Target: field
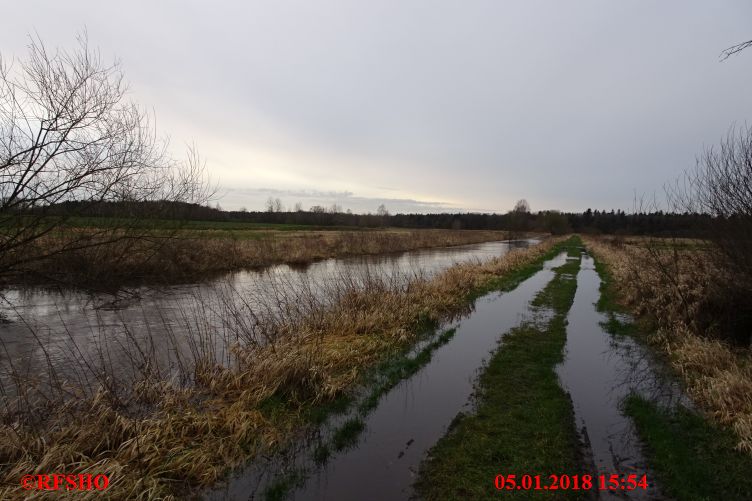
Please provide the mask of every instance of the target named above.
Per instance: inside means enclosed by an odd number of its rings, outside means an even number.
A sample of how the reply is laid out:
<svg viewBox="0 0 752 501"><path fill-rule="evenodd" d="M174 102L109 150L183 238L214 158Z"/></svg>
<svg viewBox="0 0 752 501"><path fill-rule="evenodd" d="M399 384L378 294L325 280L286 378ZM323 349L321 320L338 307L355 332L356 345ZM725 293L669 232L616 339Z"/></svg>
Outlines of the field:
<svg viewBox="0 0 752 501"><path fill-rule="evenodd" d="M113 219L105 219L107 225L97 218L74 220L72 225L60 228L24 247L22 256L11 251L3 257L8 262L21 261L10 280L43 283L59 283L113 288L125 284L160 284L200 280L228 272L280 264L304 265L327 258L402 252L425 248L472 244L506 239L508 232L476 230L438 230L325 228L291 225L274 225L191 221L181 224L159 221L155 224L125 224Z"/></svg>

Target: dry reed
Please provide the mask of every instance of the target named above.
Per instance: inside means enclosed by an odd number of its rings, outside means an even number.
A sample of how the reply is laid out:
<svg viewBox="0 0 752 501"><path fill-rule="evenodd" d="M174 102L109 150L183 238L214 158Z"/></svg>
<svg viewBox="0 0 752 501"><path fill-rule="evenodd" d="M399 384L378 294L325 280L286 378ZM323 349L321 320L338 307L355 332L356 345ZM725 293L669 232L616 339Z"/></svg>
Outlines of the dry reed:
<svg viewBox="0 0 752 501"><path fill-rule="evenodd" d="M467 309L469 294L495 279L537 260L558 241L552 238L537 246L485 262L455 265L434 277L341 277L323 296L312 289L313 284L278 285L278 289L264 294L268 304L240 296L241 301L224 301L226 328L221 331L199 321L204 312L186 319L184 327L195 331L184 358L174 339L174 363L165 368L155 356L155 345L169 340L141 340L134 337L125 346L130 368L127 378L113 368L111 347L101 346L96 360L79 360L82 379L93 384L71 383L71 378L51 377L41 387L18 376L12 398L6 398L0 431L0 460L3 480L0 497L12 498L24 495L18 482L25 473L105 473L112 479L106 494L110 499L173 499L192 487L211 485L225 474L227 470L260 453L268 453L294 440L302 423L300 415L309 405L335 398L354 386L363 370L390 352L410 345L426 322L439 322ZM286 411L269 415L263 405L271 396L282 397ZM39 493L39 497L87 498L87 493L73 492Z"/></svg>
<svg viewBox="0 0 752 501"><path fill-rule="evenodd" d="M47 280L51 278L74 284L116 286L122 283L147 282L170 282L192 280L239 269L258 268L275 264L305 264L328 258L410 251L417 249L479 243L505 239L506 233L498 231L468 230L388 230L319 231L241 231L242 238L235 238L232 232L209 230L179 232L164 238L158 232L151 236L147 233L107 244L59 253L48 259L32 261L22 275L13 276L12 280ZM45 255L49 248L64 248L64 234L40 239L23 251L29 256Z"/></svg>
<svg viewBox="0 0 752 501"><path fill-rule="evenodd" d="M732 428L738 437L737 448L752 454L752 360L749 348L736 347L722 339L723 332L718 332L718 325L708 318L708 303L730 279L708 259L703 259L702 253L708 251L700 248L677 249L670 246L657 250L653 247L649 250L642 239L627 242L604 239L586 238L586 245L609 269L620 298L637 316L654 322L657 328L651 339L668 354L672 365L682 377L694 402L717 422Z"/></svg>

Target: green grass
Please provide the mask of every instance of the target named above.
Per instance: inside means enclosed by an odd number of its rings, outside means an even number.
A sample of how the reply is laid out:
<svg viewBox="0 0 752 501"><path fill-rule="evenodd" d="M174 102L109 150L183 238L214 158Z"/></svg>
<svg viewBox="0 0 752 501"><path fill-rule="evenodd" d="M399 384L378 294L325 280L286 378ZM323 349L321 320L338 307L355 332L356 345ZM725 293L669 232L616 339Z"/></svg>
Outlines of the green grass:
<svg viewBox="0 0 752 501"><path fill-rule="evenodd" d="M606 314L607 320L600 324L605 331L613 335L620 336L629 335L644 344L647 337L647 325L640 325L629 313L629 309L618 301L618 290L616 286L614 278L609 269L602 263L593 257L594 261L595 269L601 280L599 301L596 304L597 311Z"/></svg>
<svg viewBox="0 0 752 501"><path fill-rule="evenodd" d="M571 401L559 384L555 368L563 359L563 350L566 340L566 317L573 301L576 289L576 275L580 264L578 259L569 261L555 270L555 277L533 302L539 307L552 309L554 316L545 326L527 323L507 333L478 380L477 411L472 415L459 415L453 422L448 432L429 453L429 458L424 462L416 488L421 498L429 500L489 499L509 496L538 497L543 493L532 491L497 491L493 485L496 474L547 474L581 473L581 451ZM572 256L579 256L579 238L572 238L563 247ZM580 494L576 491L560 491L560 496L577 498Z"/></svg>
<svg viewBox="0 0 752 501"><path fill-rule="evenodd" d="M609 269L601 262L594 258L595 269L601 280L599 300L596 305L598 311L609 313L626 313L627 309L618 302L618 292L616 287L614 278Z"/></svg>
<svg viewBox="0 0 752 501"><path fill-rule="evenodd" d="M303 410L303 417L306 422L316 425L323 424L329 416L336 414L342 414L347 412L354 400L353 395L342 394L331 400L322 402L308 407Z"/></svg>
<svg viewBox="0 0 752 501"><path fill-rule="evenodd" d="M332 437L332 448L336 451L340 451L348 448L356 444L360 434L365 428L365 424L360 417L354 417L349 419L335 431Z"/></svg>
<svg viewBox="0 0 752 501"><path fill-rule="evenodd" d="M625 411L634 421L640 436L647 445L648 459L666 493L680 500L750 499L752 495L752 457L735 450L736 438L730 430L720 428L710 423L700 415L683 407L670 411L659 407L655 404L636 395L632 395L625 401Z"/></svg>
<svg viewBox="0 0 752 501"><path fill-rule="evenodd" d="M297 470L293 470L284 475L278 477L266 488L262 494L265 501L282 501L288 498L290 492L294 489L303 486L306 477L303 473Z"/></svg>

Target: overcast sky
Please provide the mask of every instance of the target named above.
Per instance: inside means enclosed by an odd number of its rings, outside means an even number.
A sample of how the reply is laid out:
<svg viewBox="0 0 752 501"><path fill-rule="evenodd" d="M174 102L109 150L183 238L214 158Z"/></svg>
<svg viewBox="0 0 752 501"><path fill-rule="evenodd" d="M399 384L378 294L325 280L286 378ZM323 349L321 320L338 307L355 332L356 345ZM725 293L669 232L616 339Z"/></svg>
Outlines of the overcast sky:
<svg viewBox="0 0 752 501"><path fill-rule="evenodd" d="M169 134L177 153L189 142L195 142L224 191L219 203L225 208L260 209L268 196L280 197L287 206L336 203L357 212L375 211L382 202L393 212L459 210L507 212L518 198L526 198L533 209L631 208L635 193L651 195L693 163L703 147L717 143L732 123L752 122L752 49L719 63L719 53L726 47L752 38L752 1L734 1L543 1L335 0L265 1L25 1L3 2L0 47L3 57L22 57L33 31L51 46L74 47L76 33L86 28L91 42L108 58L120 58L135 101L154 109L160 131Z"/></svg>

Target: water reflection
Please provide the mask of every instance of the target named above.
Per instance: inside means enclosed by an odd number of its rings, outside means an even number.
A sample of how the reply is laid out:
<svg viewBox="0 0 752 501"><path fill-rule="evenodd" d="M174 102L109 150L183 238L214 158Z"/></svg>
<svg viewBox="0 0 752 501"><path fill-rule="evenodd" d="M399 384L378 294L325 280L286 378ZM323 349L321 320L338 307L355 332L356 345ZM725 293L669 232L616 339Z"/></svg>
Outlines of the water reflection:
<svg viewBox="0 0 752 501"><path fill-rule="evenodd" d="M627 336L613 336L603 330L602 323L608 319L596 310L596 304L600 296L600 279L595 270L593 258L583 254L574 303L568 316L566 359L557 369L563 387L570 393L574 406L576 420L584 440L589 443L594 467L599 474L637 474L640 478L647 472L649 488L614 494L607 491L601 492L603 498L661 499L654 477L648 470L635 429L630 419L622 414L620 407L624 398L634 391L669 405L682 397L678 385L659 371L648 350Z"/></svg>
<svg viewBox="0 0 752 501"><path fill-rule="evenodd" d="M284 473L301 469L314 472L303 486L290 497L295 500L352 499L371 500L408 499L418 467L426 452L443 436L452 420L461 410L469 411L474 382L485 358L495 349L501 336L526 318L530 301L553 277L552 268L563 264L566 255L562 254L544 264L544 269L522 283L512 292L491 294L478 300L472 313L457 323L454 337L434 353L431 362L414 375L391 390L365 419L365 430L356 446L335 456L320 468L310 458L310 449L322 436L317 436L284 458L258 462L236 476L223 486L209 493L205 499L262 499L261 494L269 483ZM327 428L332 429L344 421L346 416L333 419ZM327 434L326 429L319 433Z"/></svg>
<svg viewBox="0 0 752 501"><path fill-rule="evenodd" d="M135 287L123 289L115 294L87 294L79 291L23 287L4 289L0 306L0 317L9 320L0 324L0 381L8 370L8 364L13 363L16 368L33 373L39 365L55 364L68 377L75 377L76 364L72 360L83 360L94 365L106 361L110 366L128 368L132 365L123 360L143 345L150 351L149 356L168 369L180 364L185 353L197 349L203 350L220 362L229 360L228 346L241 340L238 325L251 320L235 318L228 324L228 316L242 309L248 310L271 303L288 293L305 291L320 295L333 285L344 280L365 281L377 276L392 280L407 280L416 276L429 276L460 262L475 260L481 261L507 253L510 249L529 246L534 240L496 242L413 251L404 253L324 260L305 267L275 266L263 270L237 272L209 282L158 288ZM194 333L188 334L189 329L198 332L199 341ZM216 335L200 336L210 330ZM144 357L139 353L133 353L135 358Z"/></svg>

